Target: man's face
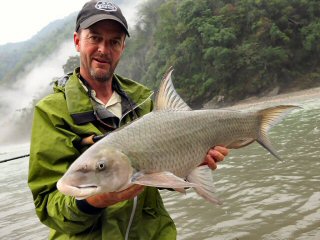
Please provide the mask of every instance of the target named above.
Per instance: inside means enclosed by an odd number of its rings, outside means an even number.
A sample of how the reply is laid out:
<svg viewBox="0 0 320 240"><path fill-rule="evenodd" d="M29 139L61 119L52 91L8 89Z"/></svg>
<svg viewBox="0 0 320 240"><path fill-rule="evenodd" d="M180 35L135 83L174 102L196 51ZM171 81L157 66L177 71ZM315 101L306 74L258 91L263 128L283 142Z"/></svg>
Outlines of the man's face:
<svg viewBox="0 0 320 240"><path fill-rule="evenodd" d="M119 23L111 20L104 20L98 22L87 29L83 29L78 33L74 33L74 40L77 50L80 54L80 74L87 80L92 80L102 82L111 80L116 67L124 50L125 44L125 33Z"/></svg>

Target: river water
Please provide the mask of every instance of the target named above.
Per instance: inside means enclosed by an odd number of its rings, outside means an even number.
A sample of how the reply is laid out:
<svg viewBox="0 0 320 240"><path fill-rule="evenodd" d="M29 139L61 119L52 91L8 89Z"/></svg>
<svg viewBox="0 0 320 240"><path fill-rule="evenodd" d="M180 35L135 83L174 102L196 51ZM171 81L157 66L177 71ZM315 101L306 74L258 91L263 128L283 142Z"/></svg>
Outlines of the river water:
<svg viewBox="0 0 320 240"><path fill-rule="evenodd" d="M304 108L295 110L282 122L273 128L270 133L271 141L281 157L282 161L277 160L258 144L254 143L244 148L236 150L231 150L229 155L213 174L217 196L223 201L223 205L217 206L206 202L189 189L186 195L174 192L162 191L165 204L168 210L175 221L178 231L178 239L254 240L258 239L273 240L316 240L320 239L320 97L288 99L298 104ZM0 164L0 239L30 239L35 240L47 238L48 230L36 218L31 195L27 185L28 157ZM28 144L16 146L8 146L0 148L0 160L21 155L28 153ZM258 106L254 104L242 108L253 108ZM268 104L276 104L280 102L270 102Z"/></svg>

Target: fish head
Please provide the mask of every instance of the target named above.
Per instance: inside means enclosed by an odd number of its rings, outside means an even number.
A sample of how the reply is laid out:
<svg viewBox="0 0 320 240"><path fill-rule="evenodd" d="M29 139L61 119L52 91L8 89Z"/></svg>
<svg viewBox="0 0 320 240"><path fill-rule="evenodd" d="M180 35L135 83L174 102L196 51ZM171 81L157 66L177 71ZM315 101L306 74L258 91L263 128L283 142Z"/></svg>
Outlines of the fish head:
<svg viewBox="0 0 320 240"><path fill-rule="evenodd" d="M67 171L57 183L57 189L62 193L69 196L73 196L77 199L84 199L94 195L110 192L117 192L126 189L131 184L130 180L133 174L133 169L129 159L126 155L119 151L114 149L107 148L96 151L88 151L83 154L74 162L71 165Z"/></svg>

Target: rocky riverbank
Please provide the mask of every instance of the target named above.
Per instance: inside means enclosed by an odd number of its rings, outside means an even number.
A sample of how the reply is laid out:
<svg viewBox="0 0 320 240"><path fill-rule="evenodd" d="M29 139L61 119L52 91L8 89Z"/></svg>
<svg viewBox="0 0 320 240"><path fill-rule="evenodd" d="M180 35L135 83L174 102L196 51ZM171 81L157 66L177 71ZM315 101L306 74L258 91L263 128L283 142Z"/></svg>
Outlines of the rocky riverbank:
<svg viewBox="0 0 320 240"><path fill-rule="evenodd" d="M224 107L222 108L235 109L247 109L258 108L262 105L272 106L273 105L286 104L290 104L299 105L303 102L309 100L314 100L315 98L320 99L320 87L316 87L318 88L314 88L303 90L288 93L280 94L273 96L257 97L253 97L240 101L235 104ZM210 105L209 107L207 106L206 108L210 108Z"/></svg>

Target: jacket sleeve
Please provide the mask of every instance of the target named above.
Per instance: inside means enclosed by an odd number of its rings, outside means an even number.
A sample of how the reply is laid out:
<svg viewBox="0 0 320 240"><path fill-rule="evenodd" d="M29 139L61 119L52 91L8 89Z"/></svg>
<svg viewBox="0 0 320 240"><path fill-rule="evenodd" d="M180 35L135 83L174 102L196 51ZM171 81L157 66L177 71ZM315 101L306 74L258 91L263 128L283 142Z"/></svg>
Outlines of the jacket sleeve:
<svg viewBox="0 0 320 240"><path fill-rule="evenodd" d="M35 106L30 149L30 157L28 181L29 186L32 192L37 215L42 222L51 228L63 233L70 234L76 234L84 231L95 225L99 218L101 212L92 214L88 214L83 212L77 207L77 203L74 197L65 196L58 191L56 187L57 182L67 170L70 165L80 154L79 150L75 148L75 144L80 141L80 137L71 130L68 121L72 121L69 115L61 116L61 113L67 113L66 107L49 101L43 100Z"/></svg>

